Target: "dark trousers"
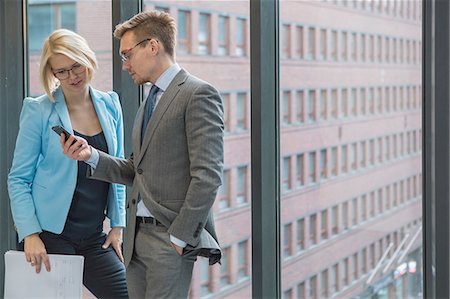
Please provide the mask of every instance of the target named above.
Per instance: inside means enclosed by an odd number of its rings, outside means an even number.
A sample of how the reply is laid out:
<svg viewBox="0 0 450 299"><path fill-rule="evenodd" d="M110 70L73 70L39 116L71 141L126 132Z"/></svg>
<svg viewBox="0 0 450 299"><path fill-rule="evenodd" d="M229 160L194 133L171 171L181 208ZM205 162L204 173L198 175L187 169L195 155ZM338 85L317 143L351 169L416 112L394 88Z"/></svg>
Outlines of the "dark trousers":
<svg viewBox="0 0 450 299"><path fill-rule="evenodd" d="M126 282L126 277L124 264L120 261L112 246L106 249L101 248L106 238L105 233L98 233L86 240L76 242L69 240L63 236L47 232L42 232L40 236L46 247L47 253L52 254L57 254L80 255L84 256L84 269L83 282L87 289L98 298L128 298L128 294ZM18 245L18 249L23 251L23 242Z"/></svg>

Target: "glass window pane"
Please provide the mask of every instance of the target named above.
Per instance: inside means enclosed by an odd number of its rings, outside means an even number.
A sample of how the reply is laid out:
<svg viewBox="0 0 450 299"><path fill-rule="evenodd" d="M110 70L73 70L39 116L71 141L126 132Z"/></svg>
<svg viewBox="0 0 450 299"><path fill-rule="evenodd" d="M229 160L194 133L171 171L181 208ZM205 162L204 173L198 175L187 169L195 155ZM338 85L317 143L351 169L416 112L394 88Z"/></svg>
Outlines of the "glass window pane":
<svg viewBox="0 0 450 299"><path fill-rule="evenodd" d="M422 150L420 146L422 117L420 93L422 81L421 57L422 21L419 17L410 17L413 7L421 10L422 1L346 0L324 0L320 1L280 1L280 57L280 76L280 129L280 155L286 166L281 163L281 179L287 183L291 181L289 174L294 171L296 178L288 191L281 194L281 224L297 223L291 229L298 246L282 264L282 291L296 298L422 298L422 290L421 181ZM286 249L291 242L287 233L281 236ZM404 254L402 260L392 259L396 250ZM291 91L290 99L282 91ZM393 14L395 4L399 13ZM314 17L320 9L320 18ZM404 9L400 15L400 3ZM286 170L288 165L296 169Z"/></svg>

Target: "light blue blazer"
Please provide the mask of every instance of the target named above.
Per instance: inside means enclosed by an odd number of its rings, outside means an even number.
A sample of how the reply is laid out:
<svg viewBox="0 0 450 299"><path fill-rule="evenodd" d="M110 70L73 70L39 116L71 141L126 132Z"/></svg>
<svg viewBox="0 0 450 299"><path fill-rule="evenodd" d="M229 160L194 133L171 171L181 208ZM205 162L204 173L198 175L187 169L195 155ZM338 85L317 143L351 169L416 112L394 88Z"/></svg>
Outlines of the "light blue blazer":
<svg viewBox="0 0 450 299"><path fill-rule="evenodd" d="M72 128L64 96L62 91L59 87L54 94L55 102L51 102L46 94L36 98L25 98L20 117L20 126L15 148L13 162L8 178L8 188L13 218L21 242L29 234L38 233L44 230L58 234L63 230L71 203L77 181L78 163L64 155L60 142L60 138L51 128L56 125L61 125L73 134ZM123 142L123 123L121 107L116 92L110 92L106 93L90 88L90 94L107 142L109 154L118 157L124 157ZM125 186L112 183L109 191L106 211L112 227L125 226Z"/></svg>

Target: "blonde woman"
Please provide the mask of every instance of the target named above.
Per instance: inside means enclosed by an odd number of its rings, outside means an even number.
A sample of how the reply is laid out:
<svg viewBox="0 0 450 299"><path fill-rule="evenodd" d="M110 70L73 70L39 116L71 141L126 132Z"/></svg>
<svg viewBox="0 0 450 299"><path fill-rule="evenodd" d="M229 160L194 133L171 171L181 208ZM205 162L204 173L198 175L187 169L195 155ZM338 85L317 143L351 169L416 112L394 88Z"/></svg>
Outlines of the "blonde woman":
<svg viewBox="0 0 450 299"><path fill-rule="evenodd" d="M84 285L98 298L128 298L121 246L122 242L122 231L125 224L125 191L124 186L86 178L87 165L83 162L74 161L64 156L60 144L60 136L53 131L52 127L59 125L65 128L69 133L87 140L98 148L116 157L123 157L123 128L121 107L116 93L112 92L105 93L92 88L90 84L97 63L94 52L90 49L85 39L72 31L63 29L55 31L45 40L40 61L40 79L47 94L34 98L28 98L24 100L12 166L8 178L8 186L12 212L19 239L18 249L24 251L27 260L39 274L42 265L51 272L51 265L48 258L49 253L81 255L85 257L84 272ZM106 216L110 219L111 229L107 236L103 232L103 222Z"/></svg>

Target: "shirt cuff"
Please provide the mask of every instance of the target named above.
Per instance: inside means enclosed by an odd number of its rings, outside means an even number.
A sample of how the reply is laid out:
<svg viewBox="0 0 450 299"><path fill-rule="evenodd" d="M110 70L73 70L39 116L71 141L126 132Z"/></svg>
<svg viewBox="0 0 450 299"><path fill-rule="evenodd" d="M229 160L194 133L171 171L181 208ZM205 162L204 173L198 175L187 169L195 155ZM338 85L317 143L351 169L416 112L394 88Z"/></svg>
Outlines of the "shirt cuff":
<svg viewBox="0 0 450 299"><path fill-rule="evenodd" d="M91 147L91 158L84 162L86 163L90 166L92 167L90 168L96 169L99 159L99 154L97 150L95 148Z"/></svg>
<svg viewBox="0 0 450 299"><path fill-rule="evenodd" d="M185 248L187 245L187 243L179 239L172 235L170 235L170 238L171 242L178 246L182 248Z"/></svg>

